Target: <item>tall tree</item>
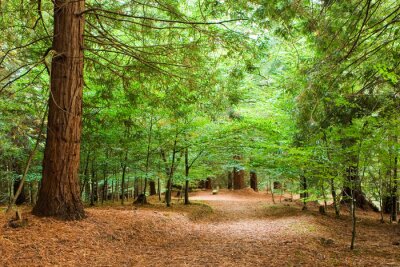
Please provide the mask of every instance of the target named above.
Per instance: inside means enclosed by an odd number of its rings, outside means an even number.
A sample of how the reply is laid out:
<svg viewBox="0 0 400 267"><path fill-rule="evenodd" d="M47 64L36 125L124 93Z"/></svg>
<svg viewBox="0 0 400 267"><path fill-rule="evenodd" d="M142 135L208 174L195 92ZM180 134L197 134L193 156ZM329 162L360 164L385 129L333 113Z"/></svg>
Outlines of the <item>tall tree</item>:
<svg viewBox="0 0 400 267"><path fill-rule="evenodd" d="M83 42L84 20L83 14L85 1L63 0L54 0L54 35L51 49L54 53L51 66L51 85L50 90L48 123L46 144L43 163L43 175L37 203L33 210L33 214L41 216L53 216L72 220L84 218L85 214L80 197L78 174L80 155L81 127L83 80Z"/></svg>

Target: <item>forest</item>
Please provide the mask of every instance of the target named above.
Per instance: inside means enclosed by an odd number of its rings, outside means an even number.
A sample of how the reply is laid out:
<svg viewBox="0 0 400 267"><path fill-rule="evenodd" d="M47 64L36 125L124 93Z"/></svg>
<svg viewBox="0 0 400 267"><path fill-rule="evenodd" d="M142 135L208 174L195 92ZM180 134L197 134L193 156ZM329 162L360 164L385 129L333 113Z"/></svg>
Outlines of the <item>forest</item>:
<svg viewBox="0 0 400 267"><path fill-rule="evenodd" d="M400 0L14 0L0 0L0 266L400 266L400 179L399 175L400 133Z"/></svg>

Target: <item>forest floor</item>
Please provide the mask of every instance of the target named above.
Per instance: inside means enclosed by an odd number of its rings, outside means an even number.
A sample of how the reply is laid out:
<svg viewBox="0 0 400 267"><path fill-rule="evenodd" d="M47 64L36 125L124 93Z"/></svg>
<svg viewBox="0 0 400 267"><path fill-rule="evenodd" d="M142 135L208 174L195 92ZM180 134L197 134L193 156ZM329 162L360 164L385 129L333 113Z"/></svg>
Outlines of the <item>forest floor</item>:
<svg viewBox="0 0 400 267"><path fill-rule="evenodd" d="M271 196L264 192L256 193L249 189L234 191L221 190L217 195L212 195L210 191L200 191L191 194L192 205L186 206L176 200L172 208L165 208L163 204L157 204L158 198L150 199L154 204L145 206L120 205L110 204L86 209L87 218L81 221L66 222L48 218L38 218L31 215L28 208L24 209L24 215L28 220L28 226L14 229L7 225L7 218L2 212L0 216L0 266L192 266L400 266L400 246L394 244L400 240L400 225L380 224L378 213L358 211L358 231L355 250L349 251L351 232L351 219L345 211L340 219L335 219L331 210L324 216L319 214L316 206L310 206L309 210L302 212L300 203L283 201L273 204Z"/></svg>

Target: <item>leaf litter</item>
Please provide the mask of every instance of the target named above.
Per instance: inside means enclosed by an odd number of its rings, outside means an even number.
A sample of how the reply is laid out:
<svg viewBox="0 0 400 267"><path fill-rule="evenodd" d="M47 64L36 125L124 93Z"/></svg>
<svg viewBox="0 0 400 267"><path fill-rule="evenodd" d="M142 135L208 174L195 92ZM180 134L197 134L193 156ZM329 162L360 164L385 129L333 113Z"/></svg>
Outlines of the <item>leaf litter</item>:
<svg viewBox="0 0 400 267"><path fill-rule="evenodd" d="M5 214L0 215L0 266L6 266L400 266L400 246L396 246L396 241L400 241L400 224L380 224L378 213L358 211L358 230L355 251L349 251L349 245L351 234L351 218L344 210L341 218L336 219L331 208L327 216L319 215L317 206L310 205L309 211L302 211L299 201L273 204L271 196L264 192L255 192L249 189L233 191L222 190L214 196L211 191L199 191L191 194L192 205L184 206L181 200L176 199L172 208L167 208L154 197L149 198L151 205L139 206L128 205L124 206L106 205L86 209L87 218L81 221L62 221L50 218L39 218L29 214L29 208L25 208L24 216L29 222L27 226L15 229L8 226Z"/></svg>

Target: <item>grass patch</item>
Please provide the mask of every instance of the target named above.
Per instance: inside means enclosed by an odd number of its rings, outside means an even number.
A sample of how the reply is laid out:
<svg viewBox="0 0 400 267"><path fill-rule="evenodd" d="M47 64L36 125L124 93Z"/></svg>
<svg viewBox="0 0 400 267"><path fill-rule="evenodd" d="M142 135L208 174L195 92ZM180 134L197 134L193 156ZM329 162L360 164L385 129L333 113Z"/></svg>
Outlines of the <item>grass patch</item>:
<svg viewBox="0 0 400 267"><path fill-rule="evenodd" d="M195 202L190 204L191 208L188 214L189 219L193 221L196 221L208 218L209 216L213 214L214 211L213 211L212 207L204 203L199 202Z"/></svg>
<svg viewBox="0 0 400 267"><path fill-rule="evenodd" d="M263 215L267 217L275 217L279 218L282 217L286 217L297 216L301 214L301 211L297 206L291 205L290 206L278 204L276 205L264 205L263 208Z"/></svg>
<svg viewBox="0 0 400 267"><path fill-rule="evenodd" d="M312 233L317 232L318 229L317 228L315 225L309 222L297 222L290 225L289 228L297 233L303 233L301 234Z"/></svg>

